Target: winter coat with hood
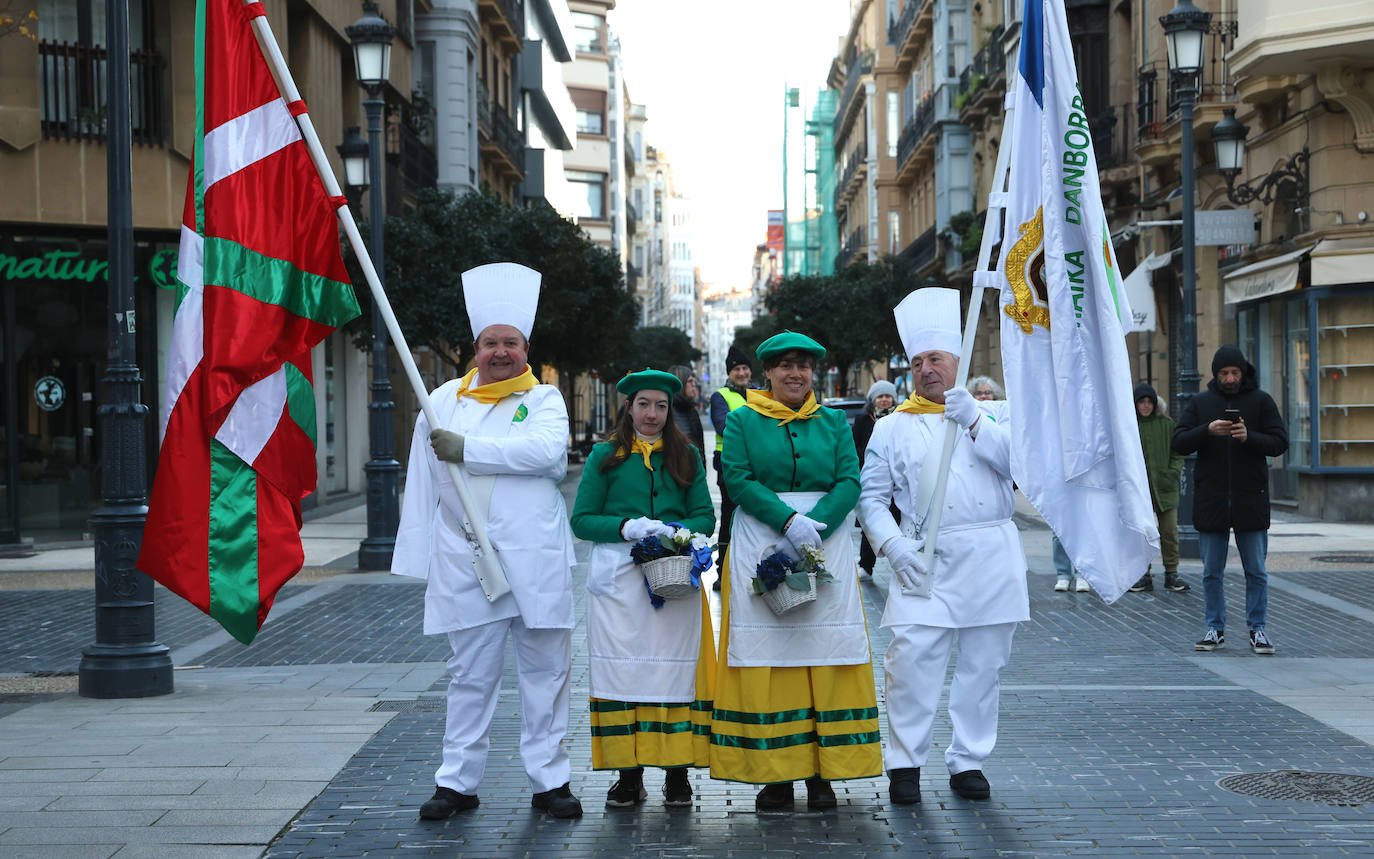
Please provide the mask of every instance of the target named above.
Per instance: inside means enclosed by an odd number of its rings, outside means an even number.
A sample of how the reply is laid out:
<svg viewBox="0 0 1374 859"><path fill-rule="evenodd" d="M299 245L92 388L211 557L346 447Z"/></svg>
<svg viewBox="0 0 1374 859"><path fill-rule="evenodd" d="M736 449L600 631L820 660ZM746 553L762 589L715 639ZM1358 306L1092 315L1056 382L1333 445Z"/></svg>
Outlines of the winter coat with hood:
<svg viewBox="0 0 1374 859"><path fill-rule="evenodd" d="M1138 403L1143 397L1148 397L1154 405L1150 417L1140 417L1137 413L1138 425L1153 505L1158 514L1177 509L1179 501L1179 480L1184 458L1171 448L1175 429L1175 420L1161 412L1156 391L1149 384L1143 383L1134 388L1133 400Z"/></svg>
<svg viewBox="0 0 1374 859"><path fill-rule="evenodd" d="M1288 447L1288 432L1272 397L1258 387L1255 371L1237 347L1228 345L1217 350L1212 366L1214 377L1203 391L1193 396L1180 415L1173 439L1173 450L1181 454L1197 453L1193 515L1193 526L1201 532L1268 530L1270 523L1267 458L1284 454ZM1211 435L1207 428L1212 421L1222 419L1227 408L1238 409L1248 431L1245 443L1228 436ZM1237 392L1227 395L1215 377L1224 366L1239 367L1243 373Z"/></svg>

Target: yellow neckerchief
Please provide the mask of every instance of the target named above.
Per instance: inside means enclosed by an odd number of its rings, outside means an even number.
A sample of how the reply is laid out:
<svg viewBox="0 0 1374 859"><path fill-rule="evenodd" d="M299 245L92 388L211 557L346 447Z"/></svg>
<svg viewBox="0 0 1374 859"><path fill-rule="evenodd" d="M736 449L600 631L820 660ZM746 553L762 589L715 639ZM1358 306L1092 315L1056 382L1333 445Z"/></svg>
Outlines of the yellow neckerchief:
<svg viewBox="0 0 1374 859"><path fill-rule="evenodd" d="M918 414L939 414L945 411L944 404L931 401L918 394L913 393L898 406L894 411Z"/></svg>
<svg viewBox="0 0 1374 859"><path fill-rule="evenodd" d="M661 450L663 447L662 437L650 443L636 435L632 442L630 452L631 454L638 453L642 455L645 468L650 471L654 470L650 462L650 457L653 452Z"/></svg>
<svg viewBox="0 0 1374 859"><path fill-rule="evenodd" d="M538 383L528 364L523 373L511 379L470 387L475 380L478 371L475 367L463 377L456 398L460 400L465 396L470 396L483 404L494 404L512 393L532 390Z"/></svg>
<svg viewBox="0 0 1374 859"><path fill-rule="evenodd" d="M799 410L794 410L777 400L771 392L751 389L746 392L746 406L764 416L779 419L778 426L782 426L794 420L808 420L821 408L814 398L814 392L809 392L806 399Z"/></svg>

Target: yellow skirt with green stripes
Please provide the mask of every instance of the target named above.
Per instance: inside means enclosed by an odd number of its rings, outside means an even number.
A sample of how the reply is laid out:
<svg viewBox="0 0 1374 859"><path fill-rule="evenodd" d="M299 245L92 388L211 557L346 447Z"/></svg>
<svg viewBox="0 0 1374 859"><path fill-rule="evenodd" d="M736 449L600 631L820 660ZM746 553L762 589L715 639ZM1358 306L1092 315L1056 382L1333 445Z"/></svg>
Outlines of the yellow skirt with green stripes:
<svg viewBox="0 0 1374 859"><path fill-rule="evenodd" d="M710 727L710 773L713 778L759 784L790 782L815 776L832 781L881 775L882 765L876 693L871 663L840 666L734 668L727 663L731 577L726 574L722 591L722 621L714 711Z"/></svg>
<svg viewBox="0 0 1374 859"><path fill-rule="evenodd" d="M622 702L592 697L590 703L593 770L626 769L645 766L659 767L708 766L710 762L710 736L716 666L713 629L705 592L701 594L702 612L702 629L695 684L697 700L691 703Z"/></svg>

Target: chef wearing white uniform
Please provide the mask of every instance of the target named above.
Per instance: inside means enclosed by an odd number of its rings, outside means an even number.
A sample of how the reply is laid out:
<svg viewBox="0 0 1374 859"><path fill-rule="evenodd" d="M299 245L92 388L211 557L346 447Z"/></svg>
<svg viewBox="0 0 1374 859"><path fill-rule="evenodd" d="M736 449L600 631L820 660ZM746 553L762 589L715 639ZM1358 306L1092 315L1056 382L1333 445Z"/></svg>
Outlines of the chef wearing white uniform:
<svg viewBox="0 0 1374 859"><path fill-rule="evenodd" d="M967 799L986 799L991 790L980 768L996 742L1001 671L1008 662L1016 624L1029 618L1024 555L1013 519L1014 503L1005 403L975 401L965 388L954 388L961 338L958 291L931 287L911 292L894 311L904 346L911 360L914 393L893 413L876 422L861 474L860 516L869 542L888 558L894 570L882 623L894 634L884 660L889 733L885 759L889 769L891 800L899 805L920 802L919 773L931 749L933 724L952 648L959 650L948 706L954 736L944 755L953 791ZM957 440L952 457L933 570L927 570L920 552L942 445L945 417L956 423ZM929 597L908 593L922 576L930 585ZM902 515L901 527L888 510L894 501Z"/></svg>
<svg viewBox="0 0 1374 859"><path fill-rule="evenodd" d="M422 819L441 819L478 806L476 790L484 774L490 731L500 689L506 638L514 638L522 713L520 752L533 790L532 806L561 818L581 816L581 806L569 788L570 762L562 743L569 721L573 542L559 482L566 474L567 415L563 397L555 387L538 383L525 360L541 282L539 273L511 262L478 267L462 275L467 312L475 335L476 368L461 379L449 381L430 394L440 428L432 430L423 412L416 421L391 572L427 579L423 632L448 635L452 650L442 762L436 773L436 794L420 808ZM464 536L462 506L445 463L459 463L509 583L510 592L488 602L475 572L472 547Z"/></svg>

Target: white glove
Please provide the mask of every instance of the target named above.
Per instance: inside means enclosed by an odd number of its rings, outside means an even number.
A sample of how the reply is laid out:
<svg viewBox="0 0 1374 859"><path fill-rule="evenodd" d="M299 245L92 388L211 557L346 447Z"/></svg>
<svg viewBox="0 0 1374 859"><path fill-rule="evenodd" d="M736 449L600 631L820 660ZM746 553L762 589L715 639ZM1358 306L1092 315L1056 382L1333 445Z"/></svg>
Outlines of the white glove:
<svg viewBox="0 0 1374 859"><path fill-rule="evenodd" d="M822 541L820 530L826 527L824 523L810 518L799 513L793 516L787 526L783 534L800 558L803 546L809 545L816 548L820 548Z"/></svg>
<svg viewBox="0 0 1374 859"><path fill-rule="evenodd" d="M627 541L636 542L647 537L656 535L667 536L673 534L673 529L659 520L646 517L639 517L628 521L621 527L621 535Z"/></svg>
<svg viewBox="0 0 1374 859"><path fill-rule="evenodd" d="M976 401L965 387L956 387L945 392L945 414L950 420L970 430L983 414Z"/></svg>
<svg viewBox="0 0 1374 859"><path fill-rule="evenodd" d="M440 428L431 430L430 438L437 460L456 463L463 463L464 435Z"/></svg>
<svg viewBox="0 0 1374 859"><path fill-rule="evenodd" d="M919 579L927 575L928 571L925 560L920 553L923 546L923 542L904 537L898 536L889 539L882 548L883 555L887 557L899 582L905 590L916 589Z"/></svg>

